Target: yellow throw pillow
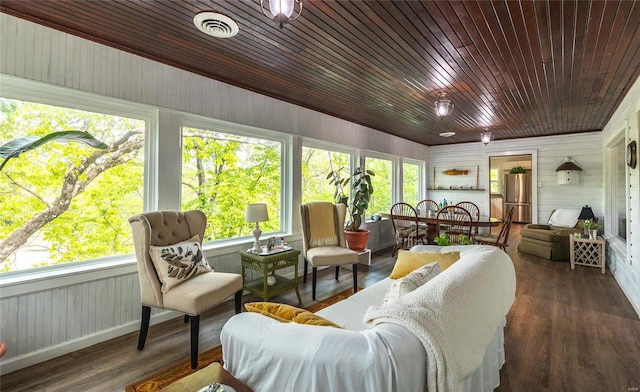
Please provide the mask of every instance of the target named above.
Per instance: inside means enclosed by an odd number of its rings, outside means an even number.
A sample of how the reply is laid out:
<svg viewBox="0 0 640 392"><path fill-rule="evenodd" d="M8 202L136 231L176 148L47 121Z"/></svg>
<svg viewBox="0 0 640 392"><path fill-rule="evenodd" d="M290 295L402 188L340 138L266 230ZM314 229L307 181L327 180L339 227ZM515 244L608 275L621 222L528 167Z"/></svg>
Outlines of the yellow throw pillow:
<svg viewBox="0 0 640 392"><path fill-rule="evenodd" d="M397 261L389 277L393 279L402 278L416 269L435 261L439 262L441 270L444 271L460 258L460 251L446 252L429 252L411 251L399 250Z"/></svg>
<svg viewBox="0 0 640 392"><path fill-rule="evenodd" d="M337 328L342 328L332 322L309 311L285 304L266 302L254 302L245 304L246 311L259 313L272 318L281 322L293 322L301 324L306 324L320 326L325 326Z"/></svg>

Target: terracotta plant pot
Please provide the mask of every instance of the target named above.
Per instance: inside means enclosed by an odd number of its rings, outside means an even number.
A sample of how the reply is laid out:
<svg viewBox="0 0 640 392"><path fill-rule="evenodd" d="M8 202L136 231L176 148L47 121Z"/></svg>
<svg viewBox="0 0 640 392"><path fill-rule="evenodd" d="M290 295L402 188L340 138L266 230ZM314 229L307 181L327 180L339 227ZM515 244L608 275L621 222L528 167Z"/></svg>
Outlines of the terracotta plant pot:
<svg viewBox="0 0 640 392"><path fill-rule="evenodd" d="M348 248L357 252L363 252L367 244L370 231L364 229L360 229L356 231L344 231L346 241Z"/></svg>

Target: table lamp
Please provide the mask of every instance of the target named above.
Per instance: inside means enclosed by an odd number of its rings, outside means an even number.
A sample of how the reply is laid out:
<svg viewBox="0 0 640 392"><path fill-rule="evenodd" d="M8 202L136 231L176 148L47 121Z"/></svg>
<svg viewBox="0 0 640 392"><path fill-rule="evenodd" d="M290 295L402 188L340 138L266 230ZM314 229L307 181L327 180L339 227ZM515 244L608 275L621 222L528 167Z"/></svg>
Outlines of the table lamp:
<svg viewBox="0 0 640 392"><path fill-rule="evenodd" d="M592 208L587 205L583 207L582 208L581 212L578 218L580 220L586 220L591 219L595 220L595 216L592 210ZM584 235L588 237L588 231L587 227L584 227Z"/></svg>
<svg viewBox="0 0 640 392"><path fill-rule="evenodd" d="M257 204L249 204L246 206L245 219L246 222L255 222L255 228L253 231L254 238L255 238L252 250L255 253L260 253L261 251L259 239L262 232L261 231L258 222L263 222L269 220L268 216L267 205L263 203L259 203Z"/></svg>

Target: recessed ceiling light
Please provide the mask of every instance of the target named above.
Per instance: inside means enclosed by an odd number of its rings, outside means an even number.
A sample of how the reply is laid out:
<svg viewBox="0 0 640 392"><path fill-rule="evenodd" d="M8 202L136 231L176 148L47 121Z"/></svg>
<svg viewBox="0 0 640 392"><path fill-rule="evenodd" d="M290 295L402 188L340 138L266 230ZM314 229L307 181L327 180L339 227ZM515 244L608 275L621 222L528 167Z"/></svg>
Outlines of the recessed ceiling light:
<svg viewBox="0 0 640 392"><path fill-rule="evenodd" d="M455 135L455 132L444 132L439 134L442 137L450 137Z"/></svg>
<svg viewBox="0 0 640 392"><path fill-rule="evenodd" d="M237 23L227 16L213 12L207 12L200 12L194 16L194 23L197 28L205 34L218 38L230 38L236 35L239 30Z"/></svg>

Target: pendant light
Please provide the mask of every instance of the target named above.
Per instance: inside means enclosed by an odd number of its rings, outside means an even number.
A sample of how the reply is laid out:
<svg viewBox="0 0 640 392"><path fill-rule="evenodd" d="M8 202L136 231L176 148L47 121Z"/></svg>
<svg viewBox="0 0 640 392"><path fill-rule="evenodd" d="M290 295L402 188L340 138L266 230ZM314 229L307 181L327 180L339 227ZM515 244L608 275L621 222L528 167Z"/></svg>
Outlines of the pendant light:
<svg viewBox="0 0 640 392"><path fill-rule="evenodd" d="M438 99L435 103L436 114L441 121L453 111L454 106L449 99L446 98L446 93L440 92L438 95Z"/></svg>
<svg viewBox="0 0 640 392"><path fill-rule="evenodd" d="M274 20L282 30L283 25L298 18L302 12L303 6L303 0L260 0L261 9L264 15ZM268 12L265 3L268 3ZM297 12L294 12L296 7L297 4Z"/></svg>

